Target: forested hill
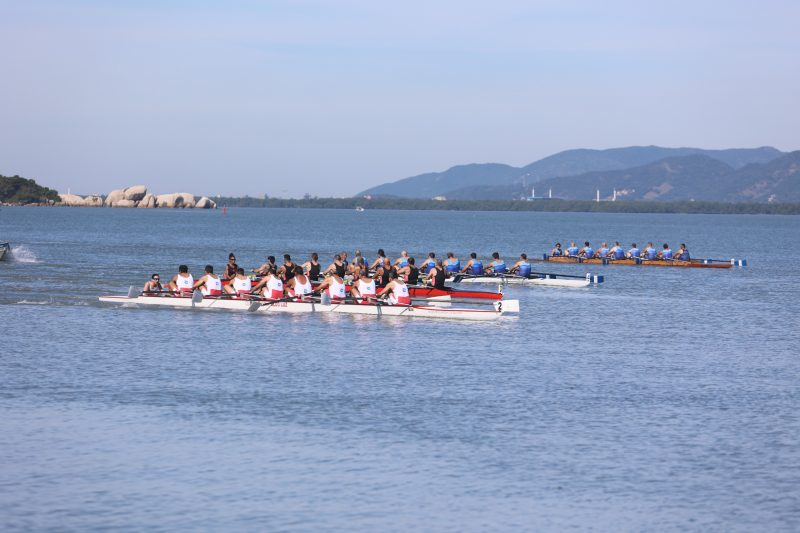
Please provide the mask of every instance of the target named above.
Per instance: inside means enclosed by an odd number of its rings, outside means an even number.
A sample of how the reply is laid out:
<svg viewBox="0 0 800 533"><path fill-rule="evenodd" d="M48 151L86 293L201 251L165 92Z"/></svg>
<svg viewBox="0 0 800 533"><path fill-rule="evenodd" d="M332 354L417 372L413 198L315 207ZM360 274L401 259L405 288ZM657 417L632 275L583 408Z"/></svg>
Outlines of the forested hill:
<svg viewBox="0 0 800 533"><path fill-rule="evenodd" d="M4 203L19 204L25 204L52 203L61 201L57 191L39 185L32 179L26 179L16 175L9 177L0 175L0 202Z"/></svg>

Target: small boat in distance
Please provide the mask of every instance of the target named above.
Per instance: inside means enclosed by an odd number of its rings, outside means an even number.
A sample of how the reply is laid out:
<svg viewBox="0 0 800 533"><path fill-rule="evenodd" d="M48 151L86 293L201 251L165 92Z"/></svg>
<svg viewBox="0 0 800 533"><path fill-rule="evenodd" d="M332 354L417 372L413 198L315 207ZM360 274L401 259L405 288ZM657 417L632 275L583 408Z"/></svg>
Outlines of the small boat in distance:
<svg viewBox="0 0 800 533"><path fill-rule="evenodd" d="M358 212L362 212L366 210L361 206L356 206L355 209Z"/></svg>
<svg viewBox="0 0 800 533"><path fill-rule="evenodd" d="M10 252L10 243L6 242L2 243L0 243L0 260L4 260L5 257L8 252Z"/></svg>

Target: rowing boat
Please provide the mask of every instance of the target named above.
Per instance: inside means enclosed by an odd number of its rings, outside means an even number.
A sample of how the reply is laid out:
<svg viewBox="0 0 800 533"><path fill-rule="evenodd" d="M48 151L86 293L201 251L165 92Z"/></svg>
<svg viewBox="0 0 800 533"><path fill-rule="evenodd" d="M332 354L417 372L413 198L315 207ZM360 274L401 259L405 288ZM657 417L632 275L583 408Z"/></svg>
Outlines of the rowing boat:
<svg viewBox="0 0 800 533"><path fill-rule="evenodd" d="M433 301L447 301L451 299L473 300L491 300L493 301L502 299L502 293L498 292L464 290L460 290L446 286L442 289L426 286L409 286L408 287L410 297L417 299L425 299Z"/></svg>
<svg viewBox="0 0 800 533"><path fill-rule="evenodd" d="M10 244L7 242L3 243L0 243L0 260L3 260L6 255L10 250Z"/></svg>
<svg viewBox="0 0 800 533"><path fill-rule="evenodd" d="M416 318L434 318L479 321L496 320L506 313L519 313L519 300L496 301L491 309L480 309L430 306L426 305L410 305L362 304L350 302L336 303L322 303L318 301L276 300L229 297L203 297L198 291L191 297L185 296L137 294L133 289L125 296L100 296L99 301L105 303L142 306L156 306L176 308L219 309L238 311L251 311L265 313L287 313L298 314L321 313L334 313L358 315L389 316L400 316Z"/></svg>
<svg viewBox="0 0 800 533"><path fill-rule="evenodd" d="M582 288L587 287L593 284L598 284L604 282L604 277L600 275L595 275L587 273L585 277L567 275L544 273L532 273L530 277L517 276L513 275L477 276L462 274L458 274L450 280L454 283L468 283L533 286L566 287L564 288Z"/></svg>
<svg viewBox="0 0 800 533"><path fill-rule="evenodd" d="M545 253L541 259L532 259L529 261L575 264L614 265L646 266L663 267L706 268L728 269L736 266L743 267L747 265L747 261L743 259L718 260L712 259L691 259L690 261L674 260L660 260L662 259L650 260L641 258L627 259L599 258L592 258L588 259L574 256L552 256Z"/></svg>

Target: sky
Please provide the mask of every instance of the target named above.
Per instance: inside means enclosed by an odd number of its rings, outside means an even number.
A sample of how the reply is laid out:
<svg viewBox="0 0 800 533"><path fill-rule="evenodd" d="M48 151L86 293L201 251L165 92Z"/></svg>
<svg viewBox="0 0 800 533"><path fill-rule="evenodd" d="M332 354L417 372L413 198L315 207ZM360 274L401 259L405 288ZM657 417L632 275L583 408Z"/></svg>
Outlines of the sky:
<svg viewBox="0 0 800 533"><path fill-rule="evenodd" d="M648 145L718 148L772 146L785 151L800 149L800 31L800 2L792 1L507 1L233 1L228 2L155 0L81 1L0 0L0 174L25 176L61 192L91 194L143 183L156 194L184 191L199 195L297 197L304 196L350 196L379 183L474 162L497 162L521 166L565 149Z"/></svg>

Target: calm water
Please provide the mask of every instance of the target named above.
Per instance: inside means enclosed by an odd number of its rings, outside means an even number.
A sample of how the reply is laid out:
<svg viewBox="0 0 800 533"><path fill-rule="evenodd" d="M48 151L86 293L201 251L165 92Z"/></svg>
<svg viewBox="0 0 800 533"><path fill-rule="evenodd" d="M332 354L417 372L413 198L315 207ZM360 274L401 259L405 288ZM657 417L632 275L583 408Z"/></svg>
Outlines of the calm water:
<svg viewBox="0 0 800 533"><path fill-rule="evenodd" d="M0 356L0 529L195 529L288 531L499 530L797 530L800 526L800 332L798 312L799 217L288 210L172 211L3 207L0 211L0 238L15 245L12 260L0 264L0 318L3 346ZM180 262L197 272L209 261L221 269L230 250L248 268L287 251L300 259L315 250L327 261L336 250L362 248L371 259L379 246L394 255L405 248L421 259L428 251L488 254L496 249L511 260L521 251L539 255L556 240L687 242L695 257L748 258L749 267L727 271L594 267L608 282L593 289L509 288L508 295L521 300L522 314L490 325L347 316L258 316L241 313L115 308L97 304L96 297L141 285L152 271L171 278ZM546 270L585 274L587 266L550 266Z"/></svg>

